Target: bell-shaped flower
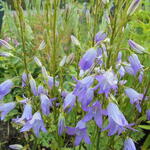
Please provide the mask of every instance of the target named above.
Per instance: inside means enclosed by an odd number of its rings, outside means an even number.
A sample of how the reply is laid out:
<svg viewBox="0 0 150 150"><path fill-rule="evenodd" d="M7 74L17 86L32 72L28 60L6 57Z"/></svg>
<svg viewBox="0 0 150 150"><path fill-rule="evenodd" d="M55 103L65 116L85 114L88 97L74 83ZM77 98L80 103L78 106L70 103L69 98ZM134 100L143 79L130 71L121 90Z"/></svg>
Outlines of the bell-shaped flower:
<svg viewBox="0 0 150 150"><path fill-rule="evenodd" d="M126 88L125 91L126 95L130 98L130 102L131 104L135 104L137 109L138 109L139 112L141 112L141 106L140 105L143 98L143 94L139 93L133 89L131 88Z"/></svg>
<svg viewBox="0 0 150 150"><path fill-rule="evenodd" d="M45 115L49 115L50 111L50 107L52 107L52 102L51 101L46 95L42 94L40 95L41 105L42 113Z"/></svg>
<svg viewBox="0 0 150 150"><path fill-rule="evenodd" d="M50 76L48 76L48 84L51 89L54 85L54 78ZM59 82L55 80L55 86L58 87L59 86Z"/></svg>
<svg viewBox="0 0 150 150"><path fill-rule="evenodd" d="M63 115L61 113L58 120L58 134L60 137L63 133L65 129L65 119Z"/></svg>
<svg viewBox="0 0 150 150"><path fill-rule="evenodd" d="M76 97L72 92L68 94L67 95L64 100L63 108L64 110L70 112L68 111L72 111L70 110L74 107L76 99Z"/></svg>
<svg viewBox="0 0 150 150"><path fill-rule="evenodd" d="M13 82L11 80L7 80L3 82L0 84L0 100L4 98L3 97L9 93L10 93L11 89L13 86Z"/></svg>
<svg viewBox="0 0 150 150"><path fill-rule="evenodd" d="M147 120L149 120L150 122L150 110L149 108L146 112Z"/></svg>
<svg viewBox="0 0 150 150"><path fill-rule="evenodd" d="M35 80L31 77L31 79L29 81L32 93L35 95L33 96L37 96L38 94Z"/></svg>
<svg viewBox="0 0 150 150"><path fill-rule="evenodd" d="M16 119L16 121L14 122L21 123L21 121L25 120L26 121L30 120L32 117L32 108L31 104L29 104L27 103L24 108L23 114L22 114L21 118Z"/></svg>
<svg viewBox="0 0 150 150"><path fill-rule="evenodd" d="M27 74L24 72L22 75L22 87L25 87L27 83Z"/></svg>
<svg viewBox="0 0 150 150"><path fill-rule="evenodd" d="M81 119L77 124L75 128L71 127L66 127L67 131L66 130L67 134L72 135L76 135L74 143L75 146L79 145L83 139L85 142L85 143L90 144L91 144L90 138L89 137L87 133L87 130L85 122L84 123Z"/></svg>
<svg viewBox="0 0 150 150"><path fill-rule="evenodd" d="M93 65L95 60L97 56L97 52L95 48L91 48L87 51L86 52L81 59L79 63L80 69L84 70L84 71L88 69Z"/></svg>
<svg viewBox="0 0 150 150"><path fill-rule="evenodd" d="M93 84L94 80L94 77L90 76L88 76L86 77L81 80L76 80L77 82L76 86L73 92L73 94L79 97L80 97L85 94L88 89L88 87L89 89L92 84Z"/></svg>
<svg viewBox="0 0 150 150"><path fill-rule="evenodd" d="M0 104L0 110L1 116L1 120L4 120L6 115L13 109L15 108L16 104L15 102L10 102L8 103Z"/></svg>
<svg viewBox="0 0 150 150"><path fill-rule="evenodd" d="M43 132L47 132L46 128L45 127L44 123L41 116L40 112L36 112L36 114L35 112L32 118L32 119L25 123L23 127L20 131L21 132L29 131L32 127L34 134L38 137L39 137L39 133L41 129Z"/></svg>
<svg viewBox="0 0 150 150"><path fill-rule="evenodd" d="M94 120L99 128L102 128L102 124L103 122L102 117L103 113L102 106L99 101L95 101L97 102L94 102L92 106L88 108L88 112L84 117L82 120L85 122L87 122L91 120L93 117L94 119Z"/></svg>
<svg viewBox="0 0 150 150"><path fill-rule="evenodd" d="M125 140L124 145L124 149L122 150L136 150L135 144L134 143L132 139L130 138L129 138Z"/></svg>
<svg viewBox="0 0 150 150"><path fill-rule="evenodd" d="M111 102L111 104L110 102L107 108L108 117L109 123L107 127L103 129L103 131L109 129L109 131L108 136L112 136L113 135L116 133L120 134L128 128L133 130L135 130L130 127L135 124L128 124L128 123L121 111L119 109L117 105Z"/></svg>
<svg viewBox="0 0 150 150"><path fill-rule="evenodd" d="M109 70L103 73L104 74L98 75L96 77L96 81L97 79L99 83L98 84L96 87L97 88L95 89L100 88L99 92L100 94L103 93L107 96L105 97L108 97L108 93L109 95L111 89L114 90L118 89L117 88L118 81L117 77L113 72L112 70Z"/></svg>
<svg viewBox="0 0 150 150"><path fill-rule="evenodd" d="M104 40L107 36L106 33L105 33L101 31L99 32L95 35L95 39L94 40L97 45L101 43L100 42Z"/></svg>
<svg viewBox="0 0 150 150"><path fill-rule="evenodd" d="M139 72L143 70L143 65L141 65L140 60L139 60L137 55L136 54L132 54L131 57L130 55L128 59L131 65L131 67L133 71L133 75L136 75L138 71Z"/></svg>
<svg viewBox="0 0 150 150"><path fill-rule="evenodd" d="M48 93L49 92L45 89L44 88L42 85L39 85L38 88L38 95L43 94L47 95Z"/></svg>
<svg viewBox="0 0 150 150"><path fill-rule="evenodd" d="M138 7L140 3L141 0L133 0L129 7L127 11L127 15L130 16L133 14Z"/></svg>
<svg viewBox="0 0 150 150"><path fill-rule="evenodd" d="M145 48L138 44L132 40L129 40L128 43L131 48L136 52L140 54L145 53L146 52Z"/></svg>

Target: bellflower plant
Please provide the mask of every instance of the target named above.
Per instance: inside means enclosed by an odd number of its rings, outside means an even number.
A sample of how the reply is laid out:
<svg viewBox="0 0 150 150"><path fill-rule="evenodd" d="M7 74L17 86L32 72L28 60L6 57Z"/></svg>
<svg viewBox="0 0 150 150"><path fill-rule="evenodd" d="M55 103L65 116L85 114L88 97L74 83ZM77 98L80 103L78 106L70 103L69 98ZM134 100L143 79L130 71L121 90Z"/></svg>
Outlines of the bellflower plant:
<svg viewBox="0 0 150 150"><path fill-rule="evenodd" d="M129 138L125 140L124 145L124 150L136 150L135 144L134 143L132 139L130 138Z"/></svg>

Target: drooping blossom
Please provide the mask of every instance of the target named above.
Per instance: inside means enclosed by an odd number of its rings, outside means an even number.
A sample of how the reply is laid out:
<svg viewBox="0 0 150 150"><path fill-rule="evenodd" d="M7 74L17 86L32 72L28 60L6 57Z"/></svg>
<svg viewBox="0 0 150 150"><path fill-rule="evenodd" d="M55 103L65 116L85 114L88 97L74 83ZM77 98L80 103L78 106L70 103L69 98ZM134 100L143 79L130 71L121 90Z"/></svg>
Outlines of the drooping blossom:
<svg viewBox="0 0 150 150"><path fill-rule="evenodd" d="M128 123L123 114L119 109L117 105L111 102L110 102L107 108L108 117L109 123L107 127L102 130L104 131L108 129L109 129L108 136L111 136L117 133L120 134L128 128L133 130L135 130L130 127L135 124L128 124Z"/></svg>
<svg viewBox="0 0 150 150"><path fill-rule="evenodd" d="M84 143L91 144L90 138L89 137L87 133L87 130L85 122L84 123L81 119L77 124L75 128L73 127L66 127L67 131L66 130L67 134L72 135L76 135L74 143L75 146L79 145L82 140L83 140L86 142Z"/></svg>
<svg viewBox="0 0 150 150"><path fill-rule="evenodd" d="M42 67L42 64L38 57L34 56L34 60L39 67Z"/></svg>
<svg viewBox="0 0 150 150"><path fill-rule="evenodd" d="M16 104L15 102L10 102L8 103L0 104L0 110L1 116L1 120L4 120L6 115L13 109L15 108Z"/></svg>
<svg viewBox="0 0 150 150"><path fill-rule="evenodd" d="M31 79L29 81L32 93L35 95L33 96L37 96L38 94L35 80L31 77Z"/></svg>
<svg viewBox="0 0 150 150"><path fill-rule="evenodd" d="M2 45L6 48L10 50L14 49L15 48L11 45L5 40L0 39L0 45Z"/></svg>
<svg viewBox="0 0 150 150"><path fill-rule="evenodd" d="M150 110L149 108L146 112L147 120L149 120L150 122Z"/></svg>
<svg viewBox="0 0 150 150"><path fill-rule="evenodd" d="M127 15L131 16L135 11L138 7L140 3L141 0L133 0L129 7L127 11Z"/></svg>
<svg viewBox="0 0 150 150"><path fill-rule="evenodd" d="M113 72L112 70L107 70L109 71L105 71L103 74L99 75L96 76L96 81L97 79L99 83L98 84L96 87L97 88L95 89L100 88L99 92L97 93L103 93L107 96L105 97L108 97L108 95L110 92L110 90L115 90L117 89L117 85L118 81L117 77Z"/></svg>
<svg viewBox="0 0 150 150"><path fill-rule="evenodd" d="M134 143L132 139L131 138L127 138L124 143L124 149L122 150L136 150L135 144Z"/></svg>
<svg viewBox="0 0 150 150"><path fill-rule="evenodd" d="M72 92L68 94L67 95L64 100L63 108L65 111L68 110L68 112L71 111L72 108L74 107L76 99L76 97Z"/></svg>
<svg viewBox="0 0 150 150"><path fill-rule="evenodd" d="M95 48L91 48L87 51L86 52L81 59L79 63L79 65L80 69L84 70L84 71L88 69L93 65L95 60L97 56L97 53Z"/></svg>
<svg viewBox="0 0 150 150"><path fill-rule="evenodd" d="M21 132L29 131L32 127L34 134L38 137L39 137L39 133L41 129L43 132L47 132L47 130L46 129L40 113L41 112L38 112L34 113L34 114L31 120L27 121L24 125L22 129L21 127L20 133Z"/></svg>
<svg viewBox="0 0 150 150"><path fill-rule="evenodd" d="M48 93L49 92L45 89L44 88L42 85L39 85L38 88L38 95L43 94L47 95Z"/></svg>
<svg viewBox="0 0 150 150"><path fill-rule="evenodd" d="M22 150L23 148L23 146L19 144L13 144L8 146L10 147L8 148L15 150Z"/></svg>
<svg viewBox="0 0 150 150"><path fill-rule="evenodd" d="M88 89L88 87L89 89L92 84L93 84L94 80L94 77L92 76L88 76L86 77L81 80L77 80L75 79L77 82L76 86L73 92L73 94L80 97L81 96L85 94Z"/></svg>
<svg viewBox="0 0 150 150"><path fill-rule="evenodd" d="M88 112L84 117L82 120L86 122L90 121L93 117L94 119L94 120L99 128L102 128L102 122L103 124L102 118L103 112L102 107L99 101L95 101L97 102L94 102L92 106L88 108Z"/></svg>
<svg viewBox="0 0 150 150"><path fill-rule="evenodd" d="M143 94L139 93L133 89L131 88L126 88L125 91L126 95L130 98L130 102L131 104L135 104L135 105L139 112L141 112L141 106L140 105L143 98Z"/></svg>
<svg viewBox="0 0 150 150"><path fill-rule="evenodd" d="M16 122L19 123L17 122L21 123L21 121L25 120L26 121L30 120L32 117L32 108L31 104L28 104L28 103L24 106L24 110L22 115L21 118L16 119L15 123Z"/></svg>
<svg viewBox="0 0 150 150"><path fill-rule="evenodd" d="M27 74L24 72L22 75L22 87L25 87L27 83Z"/></svg>
<svg viewBox="0 0 150 150"><path fill-rule="evenodd" d="M0 100L4 98L3 97L9 93L10 93L12 86L13 88L13 84L12 80L7 80L5 81L0 84Z"/></svg>
<svg viewBox="0 0 150 150"><path fill-rule="evenodd" d="M49 115L50 111L50 107L52 107L52 102L51 101L46 95L42 94L40 95L41 105L42 113L45 115Z"/></svg>
<svg viewBox="0 0 150 150"><path fill-rule="evenodd" d="M63 115L61 113L58 120L58 134L60 137L63 133L65 129L65 119Z"/></svg>
<svg viewBox="0 0 150 150"><path fill-rule="evenodd" d="M50 76L48 76L48 84L51 89L54 85L54 78ZM55 78L55 86L58 87L59 86L59 82L58 81L57 82Z"/></svg>
<svg viewBox="0 0 150 150"><path fill-rule="evenodd" d="M95 35L95 39L93 40L97 43L95 44L100 44L100 42L104 40L107 36L106 33L105 33L101 31L99 32Z"/></svg>
<svg viewBox="0 0 150 150"><path fill-rule="evenodd" d="M138 44L132 40L128 40L128 43L131 48L136 52L140 54L145 53L146 52L145 48Z"/></svg>

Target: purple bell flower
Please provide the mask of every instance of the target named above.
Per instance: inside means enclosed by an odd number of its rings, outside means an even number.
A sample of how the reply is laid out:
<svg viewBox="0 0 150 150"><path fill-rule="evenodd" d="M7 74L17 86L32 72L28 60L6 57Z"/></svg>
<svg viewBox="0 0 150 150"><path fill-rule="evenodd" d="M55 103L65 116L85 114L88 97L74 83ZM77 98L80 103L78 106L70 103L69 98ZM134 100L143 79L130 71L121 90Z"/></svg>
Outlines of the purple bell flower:
<svg viewBox="0 0 150 150"><path fill-rule="evenodd" d="M13 82L11 80L7 80L3 82L0 84L0 100L4 98L3 97L9 93L10 93L11 89L13 86Z"/></svg>
<svg viewBox="0 0 150 150"><path fill-rule="evenodd" d="M85 122L87 122L91 120L93 117L94 119L94 120L99 128L102 128L102 122L103 124L102 117L103 113L102 108L102 106L99 101L95 101L97 102L94 102L92 106L88 108L88 112L84 117L82 120Z"/></svg>
<svg viewBox="0 0 150 150"><path fill-rule="evenodd" d="M143 69L143 65L141 65L140 60L139 60L137 55L136 54L132 54L131 57L130 55L128 59L131 65L131 69L132 68L134 72L133 71L133 75L134 75L138 74L136 73L142 70Z"/></svg>
<svg viewBox="0 0 150 150"><path fill-rule="evenodd" d="M74 107L76 99L76 97L72 92L68 94L67 95L64 100L63 108L66 112L67 109L69 113L73 107Z"/></svg>
<svg viewBox="0 0 150 150"><path fill-rule="evenodd" d="M22 87L25 87L27 83L27 74L24 72L22 75Z"/></svg>
<svg viewBox="0 0 150 150"><path fill-rule="evenodd" d="M132 139L130 138L129 138L125 140L124 145L124 149L122 150L136 150L135 144L134 143Z"/></svg>
<svg viewBox="0 0 150 150"><path fill-rule="evenodd" d="M141 54L146 52L144 47L143 47L131 40L129 40L128 43L133 50L138 53Z"/></svg>
<svg viewBox="0 0 150 150"><path fill-rule="evenodd" d="M16 104L15 102L10 102L8 103L0 104L1 120L4 120L6 115L13 109L15 108Z"/></svg>
<svg viewBox="0 0 150 150"><path fill-rule="evenodd" d="M76 86L73 92L73 94L79 97L85 94L88 89L88 87L89 89L92 84L93 84L94 80L94 77L90 76L88 76L86 77L81 80L76 80L77 82Z"/></svg>
<svg viewBox="0 0 150 150"><path fill-rule="evenodd" d="M101 75L96 76L96 81L97 79L99 83L98 84L95 89L100 88L99 93L99 94L103 93L107 96L105 97L108 97L108 95L111 89L114 90L118 89L117 88L117 85L118 81L117 76L110 70L109 70L105 72Z"/></svg>
<svg viewBox="0 0 150 150"><path fill-rule="evenodd" d="M94 40L95 41L97 45L101 43L100 42L104 40L107 36L106 33L100 31L100 32L97 33Z"/></svg>
<svg viewBox="0 0 150 150"><path fill-rule="evenodd" d="M93 64L97 56L97 52L95 48L91 48L87 51L86 52L81 59L79 63L80 68L85 71L86 70L90 68Z"/></svg>
<svg viewBox="0 0 150 150"><path fill-rule="evenodd" d="M58 123L58 134L60 137L63 133L65 129L65 119L63 115L62 114L59 116Z"/></svg>
<svg viewBox="0 0 150 150"><path fill-rule="evenodd" d="M35 95L33 96L38 96L38 94L35 80L31 77L31 79L29 81L32 93Z"/></svg>
<svg viewBox="0 0 150 150"><path fill-rule="evenodd" d="M51 89L54 85L54 78L50 76L48 76L48 84ZM59 82L55 80L55 86L58 87L59 86Z"/></svg>
<svg viewBox="0 0 150 150"><path fill-rule="evenodd" d="M39 85L38 88L38 95L43 94L47 95L48 93L48 91L44 89L45 88L41 85Z"/></svg>
<svg viewBox="0 0 150 150"><path fill-rule="evenodd" d="M79 145L82 140L82 139L86 142L84 143L91 144L91 142L89 136L88 136L86 127L85 122L83 122L82 120L78 122L75 128L71 127L66 127L67 131L66 130L67 134L72 135L76 135L74 143L75 146Z"/></svg>
<svg viewBox="0 0 150 150"><path fill-rule="evenodd" d="M31 119L32 117L32 108L31 104L29 104L27 103L24 108L23 114L22 115L20 119L19 117L16 121L17 123L21 123L21 121L26 120L27 121Z"/></svg>
<svg viewBox="0 0 150 150"><path fill-rule="evenodd" d="M150 110L149 108L146 112L147 120L149 120L150 122Z"/></svg>
<svg viewBox="0 0 150 150"><path fill-rule="evenodd" d="M25 124L21 130L19 131L22 132L28 131L32 128L36 136L39 137L39 133L41 129L43 132L47 132L46 127L45 129L44 123L41 116L40 112L37 112L33 115L32 119L25 123Z"/></svg>
<svg viewBox="0 0 150 150"><path fill-rule="evenodd" d="M103 131L109 129L108 137L109 136L111 136L118 132L118 134L120 134L128 128L134 130L134 129L130 127L135 124L128 124L128 123L121 111L119 109L117 105L111 102L111 104L110 102L107 108L108 117L109 123L107 127L103 129Z"/></svg>
<svg viewBox="0 0 150 150"><path fill-rule="evenodd" d="M130 102L131 104L135 104L137 109L138 109L139 112L141 112L141 106L140 105L143 98L143 94L139 93L133 89L131 88L126 88L125 91L126 95L130 98Z"/></svg>
<svg viewBox="0 0 150 150"><path fill-rule="evenodd" d="M50 113L50 107L52 107L52 102L51 101L46 95L42 94L40 95L41 105L42 113L45 115L49 115Z"/></svg>

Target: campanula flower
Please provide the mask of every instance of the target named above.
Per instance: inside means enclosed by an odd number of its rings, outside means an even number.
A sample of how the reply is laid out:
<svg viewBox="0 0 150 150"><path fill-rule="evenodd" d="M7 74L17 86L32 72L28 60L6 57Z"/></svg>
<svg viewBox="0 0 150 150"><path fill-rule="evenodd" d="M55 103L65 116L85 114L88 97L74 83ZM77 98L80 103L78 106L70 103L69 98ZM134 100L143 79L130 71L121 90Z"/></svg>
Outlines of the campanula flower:
<svg viewBox="0 0 150 150"><path fill-rule="evenodd" d="M32 117L32 108L31 104L29 104L27 103L24 108L23 114L22 114L21 118L17 119L16 121L17 123L22 121L25 120L27 121L31 119Z"/></svg>
<svg viewBox="0 0 150 150"><path fill-rule="evenodd" d="M28 131L32 128L36 136L39 137L39 133L41 129L43 132L47 132L46 127L45 129L44 123L41 116L40 112L36 112L36 114L35 112L32 118L32 119L25 123L23 127L20 131L21 132L23 132Z"/></svg>
<svg viewBox="0 0 150 150"><path fill-rule="evenodd" d="M65 129L65 119L63 115L61 113L58 120L58 134L60 137L63 133Z"/></svg>
<svg viewBox="0 0 150 150"><path fill-rule="evenodd" d="M88 89L88 87L89 89L92 84L93 84L94 80L94 77L90 76L88 76L86 77L81 80L76 80L77 82L76 86L73 92L73 94L80 97L81 96L85 94Z"/></svg>
<svg viewBox="0 0 150 150"><path fill-rule="evenodd" d="M140 3L141 0L133 0L129 7L127 11L127 15L130 16L133 14L138 7Z"/></svg>
<svg viewBox="0 0 150 150"><path fill-rule="evenodd" d="M35 80L31 77L31 79L29 81L32 93L35 95L33 96L37 96L38 94Z"/></svg>
<svg viewBox="0 0 150 150"><path fill-rule="evenodd" d="M148 119L150 122L150 110L149 108L146 112L147 117L147 121Z"/></svg>
<svg viewBox="0 0 150 150"><path fill-rule="evenodd" d="M105 97L108 97L108 95L111 89L114 90L118 89L117 88L117 85L118 81L117 77L113 72L112 70L107 70L109 71L105 71L103 74L99 75L96 76L96 81L97 79L99 83L97 83L99 84L95 87L100 88L99 93L103 93L107 96Z"/></svg>
<svg viewBox="0 0 150 150"><path fill-rule="evenodd" d="M107 108L108 117L109 123L107 127L103 129L103 131L109 129L109 130L108 136L111 136L115 134L116 133L120 134L128 128L133 130L135 130L130 127L134 124L128 124L128 123L121 111L119 109L117 105L111 102L111 104L110 102Z"/></svg>
<svg viewBox="0 0 150 150"><path fill-rule="evenodd" d="M79 145L82 140L84 140L87 144L91 144L91 142L89 136L88 136L86 127L85 122L84 123L81 119L77 124L75 128L71 127L66 127L67 131L66 130L67 134L72 135L76 135L74 143L75 146Z"/></svg>
<svg viewBox="0 0 150 150"><path fill-rule="evenodd" d="M105 33L101 31L99 32L95 35L95 39L93 40L97 43L95 44L100 44L100 42L104 40L107 36L106 33Z"/></svg>
<svg viewBox="0 0 150 150"><path fill-rule="evenodd" d="M143 47L132 40L128 40L128 43L131 48L136 52L140 54L145 53L146 52L144 47Z"/></svg>
<svg viewBox="0 0 150 150"><path fill-rule="evenodd" d="M10 93L11 89L13 86L13 82L11 80L7 80L3 82L0 84L0 100L4 98L3 97L9 93Z"/></svg>
<svg viewBox="0 0 150 150"><path fill-rule="evenodd" d="M50 107L52 107L52 102L51 101L46 95L42 94L40 95L41 105L42 113L45 115L49 115L50 111Z"/></svg>
<svg viewBox="0 0 150 150"><path fill-rule="evenodd" d="M54 85L54 78L50 76L48 76L48 84L51 89ZM58 81L57 82L55 78L55 86L58 87L59 86L59 82Z"/></svg>
<svg viewBox="0 0 150 150"><path fill-rule="evenodd" d="M92 106L88 108L88 113L84 116L83 121L87 122L91 120L93 117L94 119L94 120L99 128L102 128L102 121L103 123L102 118L102 113L103 115L102 107L99 101L95 101L97 102L94 102Z"/></svg>
<svg viewBox="0 0 150 150"><path fill-rule="evenodd" d="M6 115L13 109L15 108L16 104L15 102L10 102L8 103L0 104L0 110L1 116L1 120L4 120Z"/></svg>
<svg viewBox="0 0 150 150"><path fill-rule="evenodd" d="M141 112L141 108L140 104L143 98L143 94L139 93L133 89L131 88L126 88L125 91L126 95L130 98L130 102L131 104L135 104L137 109L138 109L139 112Z"/></svg>
<svg viewBox="0 0 150 150"><path fill-rule="evenodd" d="M25 87L27 83L27 74L24 72L22 75L22 87Z"/></svg>
<svg viewBox="0 0 150 150"><path fill-rule="evenodd" d="M85 71L86 70L90 68L93 64L97 56L97 52L95 48L91 48L87 51L86 52L81 59L79 63L80 68Z"/></svg>
<svg viewBox="0 0 150 150"><path fill-rule="evenodd" d="M76 97L72 92L68 94L67 95L64 100L63 109L65 110L72 111L70 110L74 107L76 99Z"/></svg>
<svg viewBox="0 0 150 150"><path fill-rule="evenodd" d="M122 150L136 150L135 144L134 143L132 139L130 138L129 138L125 140L124 145L124 149Z"/></svg>
<svg viewBox="0 0 150 150"><path fill-rule="evenodd" d="M48 93L48 91L44 89L45 88L41 85L39 85L38 88L38 95L43 94L47 95Z"/></svg>

